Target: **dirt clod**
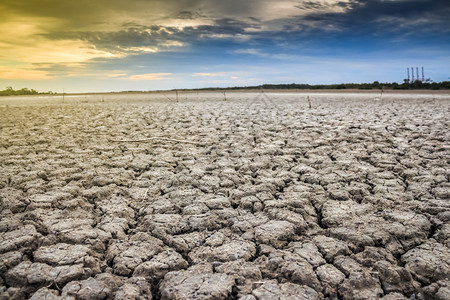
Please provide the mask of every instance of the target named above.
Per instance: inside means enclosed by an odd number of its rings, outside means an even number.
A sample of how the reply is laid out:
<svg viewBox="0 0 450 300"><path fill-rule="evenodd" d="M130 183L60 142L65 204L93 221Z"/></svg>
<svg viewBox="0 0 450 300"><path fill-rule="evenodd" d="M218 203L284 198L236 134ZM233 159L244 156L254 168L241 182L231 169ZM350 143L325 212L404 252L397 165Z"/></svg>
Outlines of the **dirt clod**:
<svg viewBox="0 0 450 300"><path fill-rule="evenodd" d="M450 299L450 205L449 200L450 158L450 97L446 94L384 92L382 101L375 101L372 91L356 93L308 93L315 106L310 110L301 101L307 96L292 92L267 93L263 103L256 93L227 93L227 102L222 101L221 93L186 93L177 104L159 93L105 95L103 101L83 101L75 96L63 103L56 98L0 98L0 299L391 299Z"/></svg>

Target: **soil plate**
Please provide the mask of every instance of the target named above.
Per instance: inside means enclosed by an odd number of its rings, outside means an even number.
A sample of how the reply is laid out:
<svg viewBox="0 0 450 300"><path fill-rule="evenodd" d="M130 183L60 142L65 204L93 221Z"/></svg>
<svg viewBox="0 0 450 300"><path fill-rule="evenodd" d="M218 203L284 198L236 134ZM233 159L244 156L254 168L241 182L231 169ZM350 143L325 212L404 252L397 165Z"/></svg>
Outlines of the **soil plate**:
<svg viewBox="0 0 450 300"><path fill-rule="evenodd" d="M0 99L0 299L409 299L450 299L450 95L385 93L379 100L376 93L309 93L312 107L308 106L307 93L226 93L217 93L179 93L179 103L172 94L117 94L45 98L29 97Z"/></svg>

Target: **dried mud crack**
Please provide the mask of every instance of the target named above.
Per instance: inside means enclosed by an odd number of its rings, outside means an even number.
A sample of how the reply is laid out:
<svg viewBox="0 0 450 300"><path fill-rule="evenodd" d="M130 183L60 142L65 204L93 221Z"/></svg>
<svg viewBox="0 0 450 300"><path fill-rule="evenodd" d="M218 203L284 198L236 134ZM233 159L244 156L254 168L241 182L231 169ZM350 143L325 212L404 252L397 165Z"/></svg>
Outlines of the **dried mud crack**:
<svg viewBox="0 0 450 300"><path fill-rule="evenodd" d="M446 94L385 94L382 101L375 101L372 93L310 95L311 109L304 95L291 93L227 93L227 101L218 93L190 93L179 103L170 102L163 94L117 95L61 102L57 99L0 99L0 299L414 299L450 299L450 97Z"/></svg>

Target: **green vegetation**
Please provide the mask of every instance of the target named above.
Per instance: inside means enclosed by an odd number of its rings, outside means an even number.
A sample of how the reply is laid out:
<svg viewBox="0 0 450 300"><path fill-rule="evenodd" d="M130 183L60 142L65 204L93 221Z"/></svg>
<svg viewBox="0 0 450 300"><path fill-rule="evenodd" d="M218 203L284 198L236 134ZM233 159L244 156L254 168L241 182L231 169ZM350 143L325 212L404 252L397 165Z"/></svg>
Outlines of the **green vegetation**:
<svg viewBox="0 0 450 300"><path fill-rule="evenodd" d="M255 86L238 87L220 88L209 88L195 89L198 90L236 90L259 89L311 89L317 90L324 89L359 89L363 90L378 89L407 90L422 89L438 90L443 89L450 89L450 81L436 82L423 81L408 82L405 80L403 84L395 83L381 83L377 81L370 83L348 83L336 84L320 85L298 84L293 83L291 84L266 84Z"/></svg>
<svg viewBox="0 0 450 300"><path fill-rule="evenodd" d="M49 91L50 92L40 93L33 89L23 88L19 90L15 90L11 87L8 87L4 90L0 91L0 96L5 96L24 95L28 95L47 94L54 94L53 92Z"/></svg>
<svg viewBox="0 0 450 300"><path fill-rule="evenodd" d="M255 86L230 87L224 88L214 87L194 89L178 89L178 91L192 91L215 90L225 91L228 90L248 90L263 89L304 90L309 89L313 90L332 89L344 90L345 89L353 89L368 90L375 89L408 90L424 89L427 90L443 90L450 89L450 81L436 82L432 82L428 80L424 81L425 82L419 81L409 82L406 80L401 84L395 82L391 83L382 83L375 81L372 83L348 83L321 85L299 84L292 83L290 84L266 84ZM45 94L50 95L55 95L58 94L51 91L47 92L38 92L33 89L23 88L19 90L15 90L11 87L8 87L4 90L0 91L0 96L29 95ZM128 93L137 92L139 91L127 91Z"/></svg>

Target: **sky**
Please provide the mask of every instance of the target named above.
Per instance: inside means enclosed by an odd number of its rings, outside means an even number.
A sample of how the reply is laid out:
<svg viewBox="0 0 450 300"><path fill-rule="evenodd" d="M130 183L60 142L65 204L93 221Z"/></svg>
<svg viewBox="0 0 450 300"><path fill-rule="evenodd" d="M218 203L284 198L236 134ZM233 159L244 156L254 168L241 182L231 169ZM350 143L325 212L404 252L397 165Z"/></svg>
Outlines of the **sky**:
<svg viewBox="0 0 450 300"><path fill-rule="evenodd" d="M318 84L380 82L404 82L407 67L425 67L425 77L437 82L450 80L450 0L237 0L64 0L0 0L0 90L10 86L15 89L32 88L39 91L70 92L97 92L243 86L271 83L299 83Z"/></svg>

